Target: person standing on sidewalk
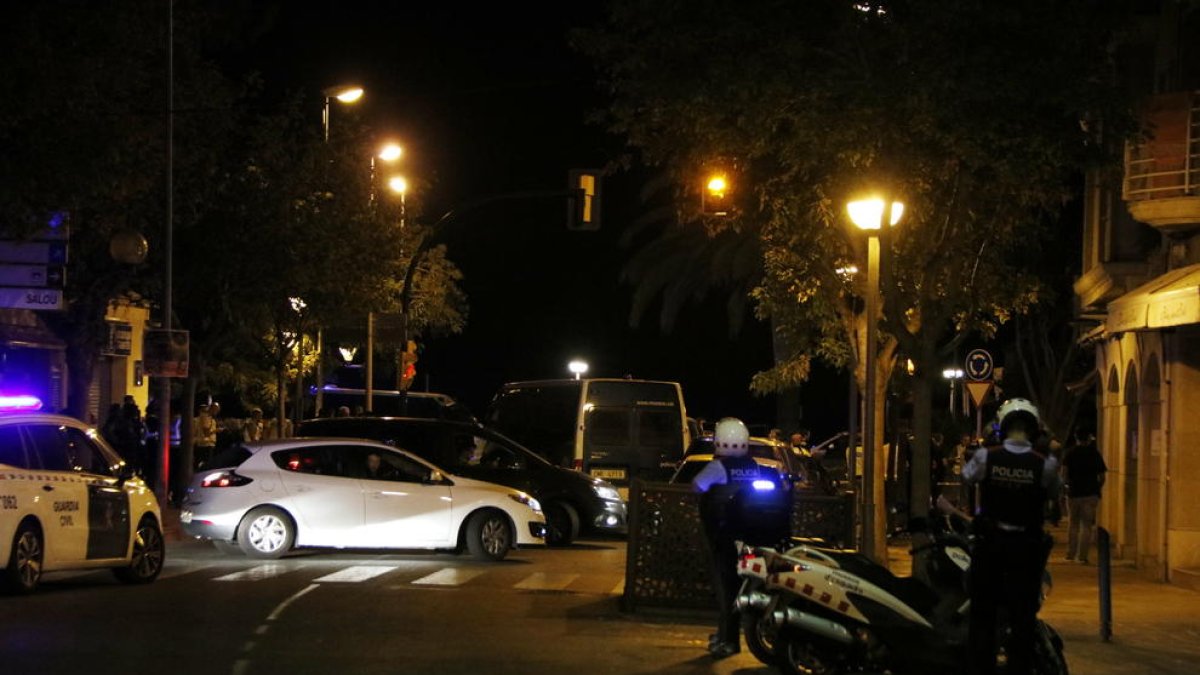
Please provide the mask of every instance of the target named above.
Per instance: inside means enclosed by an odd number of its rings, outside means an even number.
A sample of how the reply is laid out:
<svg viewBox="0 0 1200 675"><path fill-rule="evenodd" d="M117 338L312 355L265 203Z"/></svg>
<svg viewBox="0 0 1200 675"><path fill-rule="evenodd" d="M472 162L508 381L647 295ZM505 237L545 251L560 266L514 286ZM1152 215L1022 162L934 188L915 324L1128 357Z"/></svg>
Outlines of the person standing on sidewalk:
<svg viewBox="0 0 1200 675"><path fill-rule="evenodd" d="M992 675L996 672L997 618L1002 605L1006 609L1011 631L1006 647L1007 659L1006 675L1030 675L1032 671L1038 597L1049 548L1043 526L1047 498L1057 495L1060 486L1057 461L1033 451L1033 442L1038 438L1040 421L1037 408L1028 400L1017 398L1003 403L998 412L1003 443L1000 447L978 449L963 469L964 482L979 485L980 508L973 524L976 538L972 546L969 588L971 601L968 640L968 673L975 675Z"/></svg>
<svg viewBox="0 0 1200 675"><path fill-rule="evenodd" d="M1083 564L1088 564L1090 547L1102 488L1104 484L1107 468L1102 456L1097 448L1094 437L1089 430L1081 428L1075 431L1075 445L1067 451L1064 461L1068 498L1068 514L1069 520L1067 560L1078 560Z"/></svg>
<svg viewBox="0 0 1200 675"><path fill-rule="evenodd" d="M198 414L193 423L194 470L202 468L213 458L217 442L218 428L217 420L212 415L210 405L199 405Z"/></svg>

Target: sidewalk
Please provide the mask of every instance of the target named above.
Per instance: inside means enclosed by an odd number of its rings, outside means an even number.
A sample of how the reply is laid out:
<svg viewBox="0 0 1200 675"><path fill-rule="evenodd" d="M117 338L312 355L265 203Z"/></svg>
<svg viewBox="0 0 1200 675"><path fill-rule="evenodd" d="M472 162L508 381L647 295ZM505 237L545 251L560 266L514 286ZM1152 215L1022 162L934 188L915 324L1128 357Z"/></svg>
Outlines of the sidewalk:
<svg viewBox="0 0 1200 675"><path fill-rule="evenodd" d="M1115 560L1112 570L1112 593L1113 635L1110 643L1100 641L1098 571L1094 563L1087 566L1064 560L1065 533L1052 531L1057 541L1048 565L1055 585L1040 615L1063 636L1068 665L1072 673L1087 675L1193 674L1200 670L1200 593L1176 586L1144 580L1135 569ZM896 542L889 550L889 561L894 574L907 575L910 567L907 542Z"/></svg>

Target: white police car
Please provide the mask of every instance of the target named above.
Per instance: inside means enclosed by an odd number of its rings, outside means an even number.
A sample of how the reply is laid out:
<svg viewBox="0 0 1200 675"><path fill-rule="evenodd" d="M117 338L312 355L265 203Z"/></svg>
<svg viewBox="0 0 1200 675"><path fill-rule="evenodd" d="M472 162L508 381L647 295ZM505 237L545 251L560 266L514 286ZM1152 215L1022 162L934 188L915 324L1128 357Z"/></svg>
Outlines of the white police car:
<svg viewBox="0 0 1200 675"><path fill-rule="evenodd" d="M140 477L134 476L121 459L94 430L78 420L60 414L0 414L0 565L0 585L10 592L29 593L36 589L43 573L69 569L112 568L117 578L128 583L150 583L160 574L164 560L164 542L161 529L161 515L156 498Z"/></svg>

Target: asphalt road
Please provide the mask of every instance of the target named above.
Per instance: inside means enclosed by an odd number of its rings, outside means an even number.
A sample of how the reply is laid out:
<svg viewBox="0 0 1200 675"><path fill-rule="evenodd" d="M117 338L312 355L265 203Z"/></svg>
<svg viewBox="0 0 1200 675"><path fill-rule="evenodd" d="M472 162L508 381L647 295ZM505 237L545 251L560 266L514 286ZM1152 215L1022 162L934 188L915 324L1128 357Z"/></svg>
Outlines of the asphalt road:
<svg viewBox="0 0 1200 675"><path fill-rule="evenodd" d="M711 624L693 619L657 619L621 614L617 602L623 586L625 543L618 540L588 540L567 549L536 548L516 551L503 563L481 563L446 554L355 552L301 552L279 561L265 562L220 553L207 544L189 541L171 545L162 578L147 587L121 586L105 571L48 575L40 592L30 597L0 597L0 671L6 675L65 673L216 673L234 675L265 673L524 673L742 673L771 673L746 652L716 663L704 653Z"/></svg>

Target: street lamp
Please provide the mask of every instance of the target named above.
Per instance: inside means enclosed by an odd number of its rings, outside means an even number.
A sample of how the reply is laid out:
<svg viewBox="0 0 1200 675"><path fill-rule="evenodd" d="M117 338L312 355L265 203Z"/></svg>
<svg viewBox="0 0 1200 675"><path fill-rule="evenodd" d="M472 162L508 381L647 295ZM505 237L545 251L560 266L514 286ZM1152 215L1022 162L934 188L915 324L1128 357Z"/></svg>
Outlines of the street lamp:
<svg viewBox="0 0 1200 675"><path fill-rule="evenodd" d="M945 368L942 373L944 378L948 380L950 385L949 408L949 414L955 415L955 406L956 380L961 380L964 376L964 370L955 368Z"/></svg>
<svg viewBox="0 0 1200 675"><path fill-rule="evenodd" d="M715 174L710 176L706 183L702 196L702 212L707 215L714 216L727 216L730 210L729 201L729 195L730 187L726 176L722 174Z"/></svg>
<svg viewBox="0 0 1200 675"><path fill-rule="evenodd" d="M855 225L868 233L868 256L866 314L866 347L864 357L865 374L864 449L864 465L863 490L864 494L863 553L873 559L879 560L882 554L886 559L885 526L883 515L884 487L878 464L879 449L876 435L877 413L876 398L877 352L876 322L879 309L879 232L884 229L884 224L896 225L904 211L903 203L876 197L848 202L848 215Z"/></svg>
<svg viewBox="0 0 1200 675"><path fill-rule="evenodd" d="M352 104L361 99L364 94L364 90L360 87L351 85L342 85L324 89L323 130L324 139L327 143L329 139L330 119L330 108L331 100L335 99L344 104Z"/></svg>
<svg viewBox="0 0 1200 675"><path fill-rule="evenodd" d="M574 373L574 380L580 380L582 375L586 373L589 369L588 363L582 360L575 359L571 361L568 365L569 372Z"/></svg>

